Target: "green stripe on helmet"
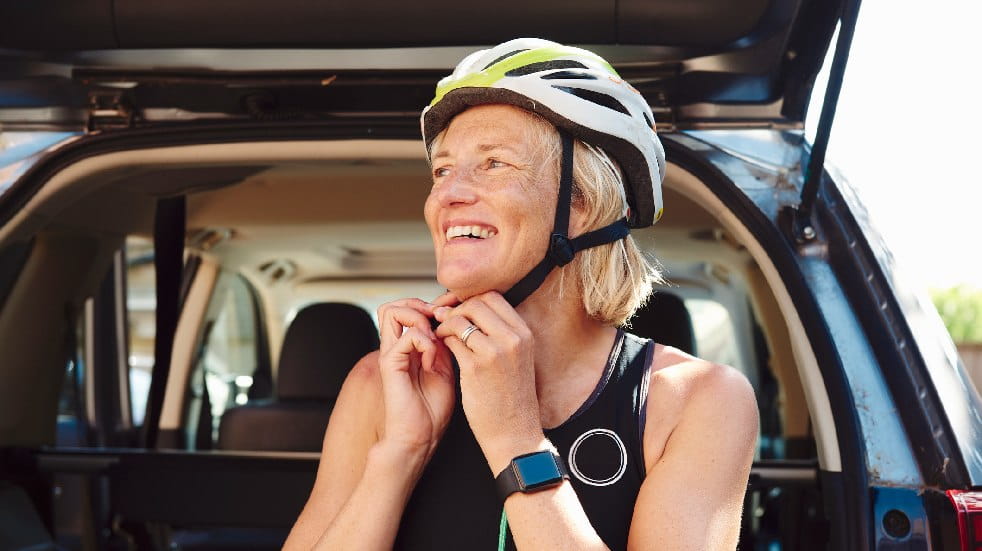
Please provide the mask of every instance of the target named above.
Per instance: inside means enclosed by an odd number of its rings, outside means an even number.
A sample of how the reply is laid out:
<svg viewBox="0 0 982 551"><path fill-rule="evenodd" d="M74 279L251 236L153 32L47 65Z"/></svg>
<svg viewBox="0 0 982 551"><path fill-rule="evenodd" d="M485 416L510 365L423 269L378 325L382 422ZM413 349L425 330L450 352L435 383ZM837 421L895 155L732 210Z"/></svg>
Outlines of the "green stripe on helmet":
<svg viewBox="0 0 982 551"><path fill-rule="evenodd" d="M612 66L603 59L583 50L562 46L536 48L521 52L504 59L479 72L468 74L459 79L446 82L442 81L438 84L435 97L429 105L432 106L439 102L449 92L459 88L472 87L490 87L503 78L507 72L518 68L536 63L546 62L569 56L580 57L588 57L602 64L615 77L620 78Z"/></svg>

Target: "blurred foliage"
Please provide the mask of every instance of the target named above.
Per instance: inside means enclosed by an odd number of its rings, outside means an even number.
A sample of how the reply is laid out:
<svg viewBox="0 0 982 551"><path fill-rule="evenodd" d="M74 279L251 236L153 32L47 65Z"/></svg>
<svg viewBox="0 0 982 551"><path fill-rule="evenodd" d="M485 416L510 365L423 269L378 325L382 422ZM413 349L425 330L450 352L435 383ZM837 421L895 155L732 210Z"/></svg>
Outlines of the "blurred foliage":
<svg viewBox="0 0 982 551"><path fill-rule="evenodd" d="M959 285L948 289L934 290L931 293L933 301L954 341L959 343L972 342L982 342L982 290L976 289L966 286Z"/></svg>

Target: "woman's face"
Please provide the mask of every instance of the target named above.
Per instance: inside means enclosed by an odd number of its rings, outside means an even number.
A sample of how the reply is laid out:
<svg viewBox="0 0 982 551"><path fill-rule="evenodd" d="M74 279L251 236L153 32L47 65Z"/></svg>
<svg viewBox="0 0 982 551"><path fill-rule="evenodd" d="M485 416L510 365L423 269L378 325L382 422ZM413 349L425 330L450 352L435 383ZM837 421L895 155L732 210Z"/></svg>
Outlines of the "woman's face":
<svg viewBox="0 0 982 551"><path fill-rule="evenodd" d="M453 119L433 151L432 168L433 186L425 205L424 213L435 247L438 281L462 299L489 290L506 291L544 257L553 222L558 189L558 174L553 162L545 162L545 146L532 142L539 133L530 131L530 125L538 123L526 112L508 105L485 105L468 109Z"/></svg>

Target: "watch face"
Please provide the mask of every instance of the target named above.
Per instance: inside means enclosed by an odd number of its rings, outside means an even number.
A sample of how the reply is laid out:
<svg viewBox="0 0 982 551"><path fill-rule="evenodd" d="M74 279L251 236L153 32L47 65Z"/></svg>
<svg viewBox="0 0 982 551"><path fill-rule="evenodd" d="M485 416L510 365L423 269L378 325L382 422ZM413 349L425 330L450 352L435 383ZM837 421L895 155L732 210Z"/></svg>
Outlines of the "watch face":
<svg viewBox="0 0 982 551"><path fill-rule="evenodd" d="M514 459L517 477L521 486L525 489L532 489L553 484L562 481L562 475L557 466L556 461L550 452L541 452Z"/></svg>

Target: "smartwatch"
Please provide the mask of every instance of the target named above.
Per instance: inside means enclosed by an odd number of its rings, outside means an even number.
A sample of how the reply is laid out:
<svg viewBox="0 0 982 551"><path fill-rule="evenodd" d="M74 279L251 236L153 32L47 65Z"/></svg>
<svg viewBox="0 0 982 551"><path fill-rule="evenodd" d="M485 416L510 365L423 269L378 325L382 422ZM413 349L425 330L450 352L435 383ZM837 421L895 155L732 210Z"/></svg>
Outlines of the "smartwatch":
<svg viewBox="0 0 982 551"><path fill-rule="evenodd" d="M500 497L504 500L513 493L517 492L530 493L559 485L569 477L560 457L552 451L544 450L517 456L510 463L495 479L496 486Z"/></svg>

